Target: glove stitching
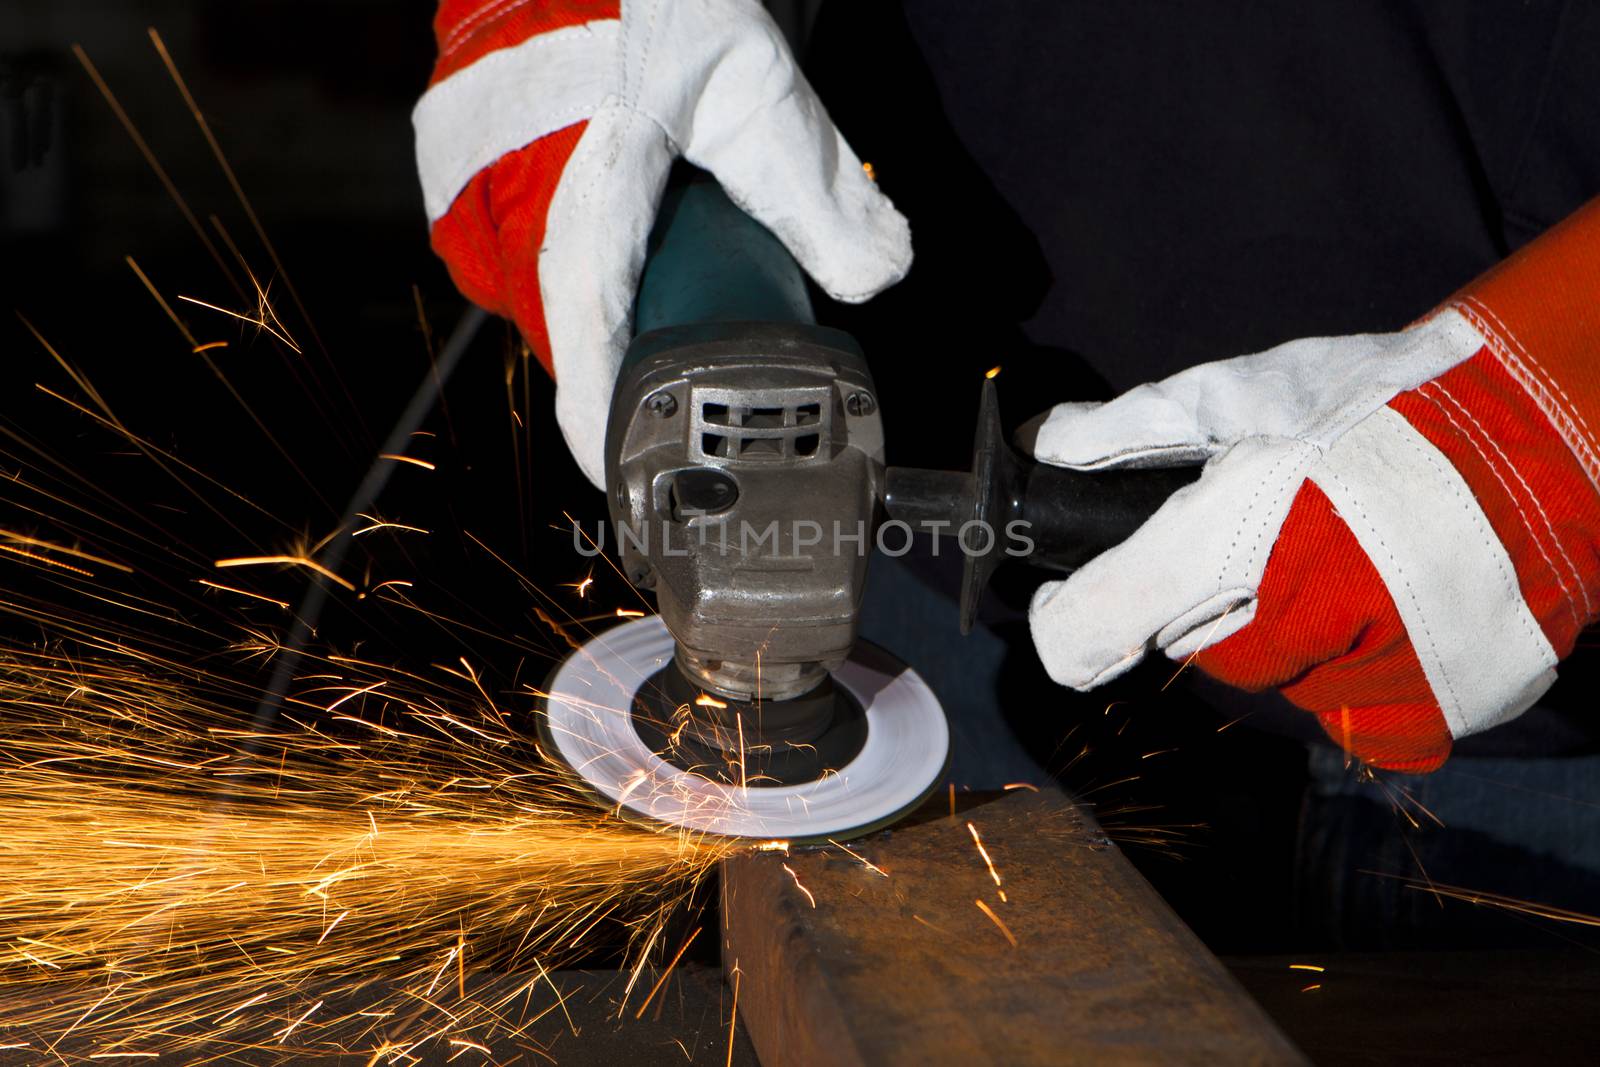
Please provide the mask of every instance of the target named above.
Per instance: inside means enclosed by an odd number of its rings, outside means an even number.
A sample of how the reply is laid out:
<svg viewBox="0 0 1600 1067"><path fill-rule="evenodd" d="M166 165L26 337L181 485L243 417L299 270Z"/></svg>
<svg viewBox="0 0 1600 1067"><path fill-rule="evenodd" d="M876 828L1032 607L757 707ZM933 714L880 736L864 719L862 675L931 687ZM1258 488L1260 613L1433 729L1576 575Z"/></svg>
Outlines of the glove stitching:
<svg viewBox="0 0 1600 1067"><path fill-rule="evenodd" d="M466 157L457 169L458 173L475 176L499 159L528 147L595 114L597 110L586 106L577 106L550 113L546 118L554 121L573 120L508 152L493 146L480 147L477 151ZM460 184L463 189L470 183L470 179Z"/></svg>
<svg viewBox="0 0 1600 1067"><path fill-rule="evenodd" d="M1355 510L1393 566L1393 570L1403 585L1405 594L1414 607L1417 620L1431 658L1440 664L1439 677L1440 683L1446 690L1452 706L1459 708L1463 706L1456 694L1451 678L1443 668L1443 657L1437 654L1437 644L1427 626L1427 622L1409 579L1400 568L1399 561L1370 521L1358 495L1351 488L1331 467L1325 467L1317 473L1318 480L1325 477L1339 486L1342 496ZM1392 597L1396 591L1389 589Z"/></svg>
<svg viewBox="0 0 1600 1067"><path fill-rule="evenodd" d="M1527 358L1526 363L1511 351L1498 331L1489 326L1485 319L1464 302L1454 306L1473 324L1484 337L1487 344L1508 372L1529 394L1569 447L1595 487L1600 490L1600 459L1595 455L1596 441L1581 413L1577 412L1564 390L1525 349L1510 331L1505 331ZM1568 402L1564 408L1551 393L1552 389ZM1493 315L1492 311L1475 299L1474 305ZM1543 381L1530 369L1530 365L1543 375Z"/></svg>
<svg viewBox="0 0 1600 1067"><path fill-rule="evenodd" d="M1359 513L1381 548L1387 553L1397 575L1405 586L1405 592L1416 610L1415 614L1431 655L1440 668L1440 680L1455 708L1464 710L1465 706L1458 698L1451 679L1443 668L1444 660L1437 650L1438 646L1427 627L1427 622L1408 577L1400 570L1399 562L1367 517L1359 498L1335 472L1329 469L1327 475L1340 486L1346 497ZM1470 517L1478 506L1470 494L1455 487L1460 474L1441 465L1441 458L1436 450L1424 447L1415 436L1407 435L1404 442L1440 475L1439 485L1452 485L1454 497ZM1486 537L1483 543L1494 560L1502 582L1502 593L1508 600L1521 600L1521 592L1514 573L1507 575L1504 548ZM1535 646L1549 646L1536 624L1530 626L1531 613L1525 611L1517 616L1522 629Z"/></svg>
<svg viewBox="0 0 1600 1067"><path fill-rule="evenodd" d="M1507 575L1504 547L1486 537L1484 543L1493 552L1493 548L1500 547L1500 553L1495 556L1497 568L1500 572L1503 583L1503 592L1511 599L1521 600L1521 592L1514 571ZM1441 466L1441 455L1434 450L1424 449L1414 437L1407 437L1407 444L1440 474L1442 484L1449 484L1449 475L1454 474L1458 480L1461 476L1451 468ZM1475 508L1481 513L1481 509L1470 493L1463 493L1458 489L1454 494L1463 509L1470 516ZM1537 626L1530 627L1528 621L1532 613L1527 613L1522 619L1522 629L1538 644L1546 643L1542 633L1537 632Z"/></svg>
<svg viewBox="0 0 1600 1067"><path fill-rule="evenodd" d="M608 155L604 162L603 171L612 173L616 170L633 125L640 116L639 112L619 101L613 105L604 106L600 109L617 113L621 116L621 121L617 129L617 135L611 139ZM599 182L591 182L585 186L582 203L587 204Z"/></svg>
<svg viewBox="0 0 1600 1067"><path fill-rule="evenodd" d="M622 98L630 108L636 109L637 99L642 95L646 69L653 49L657 21L663 6L659 1L650 4L650 12L648 21L639 37L640 44L637 60L637 71L632 81L625 77L622 86Z"/></svg>
<svg viewBox="0 0 1600 1067"><path fill-rule="evenodd" d="M1359 359L1359 363L1369 365L1375 362L1394 361L1413 364L1419 362L1427 369L1422 380L1407 384L1384 380L1383 370L1378 367L1377 381L1360 385L1356 393L1311 422L1302 435L1330 448L1350 430L1405 391L1416 388L1464 361L1456 358L1449 366L1437 367L1436 357L1431 357L1431 350L1441 344L1438 327L1430 327L1434 314L1396 334L1382 336L1374 340L1368 338L1369 346ZM1420 359L1415 354L1420 350L1426 354Z"/></svg>
<svg viewBox="0 0 1600 1067"><path fill-rule="evenodd" d="M1587 432L1587 425L1580 427L1573 415L1560 404L1552 393L1552 389L1566 397L1564 391L1535 360L1524 360L1512 351L1496 330L1479 314L1464 303L1455 307L1482 335L1486 345L1518 385L1523 387L1581 463L1591 482L1600 487L1600 461L1589 446L1596 442Z"/></svg>
<svg viewBox="0 0 1600 1067"><path fill-rule="evenodd" d="M546 232L546 245L540 252L538 275L541 294L546 308L553 306L547 286L553 274L544 269L544 257L551 247L550 236L593 214L590 206L601 183L593 178L594 172L614 168L637 112L614 101L603 104L591 117L591 125L578 142L559 179L550 203L550 224ZM597 479L590 469L601 470L603 465L590 461L601 444L591 440L592 428L586 423L579 427L565 416L566 407L562 401L563 391L576 385L583 390L585 380L593 377L587 360L573 367L573 355L551 334L552 363L557 384L556 421L577 463L592 483L603 488L603 478ZM605 128L607 120L615 115L622 118L603 158L599 156L600 134ZM605 321L606 328L613 337L604 361L614 370L620 356L615 343L616 324ZM609 320L601 300L602 320Z"/></svg>
<svg viewBox="0 0 1600 1067"><path fill-rule="evenodd" d="M1561 543L1560 539L1541 502L1513 462L1476 417L1440 383L1432 382L1417 391L1434 404L1483 459L1513 502L1524 525L1557 582L1575 624L1581 628L1583 623L1570 588L1547 551L1529 516L1493 461L1475 439L1450 413L1439 401L1424 390L1428 388L1436 389L1472 424L1493 449L1519 483L1541 518L1543 525L1584 601L1586 614L1592 613L1592 606L1579 574Z"/></svg>
<svg viewBox="0 0 1600 1067"><path fill-rule="evenodd" d="M520 129L540 131L512 147L497 147L492 135L489 141L480 141L469 154L451 156L438 170L429 193L429 183L424 178L424 197L429 198L429 227L442 219L473 178L498 160L549 137L590 116L611 94L607 93L597 101L583 102L558 109L543 110L537 104L520 116ZM557 53L573 46L573 30L583 30L592 37L596 25L612 27L616 19L605 19L555 30L529 38L515 49L525 62L535 62L553 51ZM442 135L436 120L416 126L418 157L440 157L437 143ZM430 99L459 77L465 77L489 56L484 56L427 89L412 115L416 123ZM441 203L432 203L432 197L440 197L442 189L451 189L450 197Z"/></svg>
<svg viewBox="0 0 1600 1067"><path fill-rule="evenodd" d="M650 110L640 106L640 98L643 94L644 73L647 66L649 56L653 50L655 25L663 5L659 2L651 5L649 21L642 36L643 42L638 56L637 88L630 89L626 73L625 57L618 62L624 68L619 103L633 115L641 117L655 125L664 137L674 157L684 157L684 149L675 136L667 121Z"/></svg>
<svg viewBox="0 0 1600 1067"><path fill-rule="evenodd" d="M1287 448L1281 459L1274 465L1257 485L1256 490L1245 507L1237 530L1221 565L1216 579L1219 587L1225 583L1228 569L1240 542L1246 532L1246 527L1258 501L1266 490L1269 483L1274 484L1274 479L1278 472L1304 449L1316 447L1301 441L1298 445ZM1263 515L1254 541L1249 550L1252 557L1256 554L1263 539L1269 522L1269 517ZM1277 484L1272 495L1276 496L1282 492L1285 486Z"/></svg>
<svg viewBox="0 0 1600 1067"><path fill-rule="evenodd" d="M479 24L510 12L531 2L531 0L497 0L484 6L457 24L446 37L445 44L440 53L440 60L446 59L461 48L466 42L465 38L477 29Z"/></svg>
<svg viewBox="0 0 1600 1067"><path fill-rule="evenodd" d="M1474 295L1465 298L1487 318L1492 319L1499 328L1498 333L1502 333L1517 349L1530 365L1542 375L1548 387L1554 390L1566 403L1568 413L1582 428L1591 445L1599 445L1580 408L1575 404L1557 379L1546 369L1491 307Z"/></svg>

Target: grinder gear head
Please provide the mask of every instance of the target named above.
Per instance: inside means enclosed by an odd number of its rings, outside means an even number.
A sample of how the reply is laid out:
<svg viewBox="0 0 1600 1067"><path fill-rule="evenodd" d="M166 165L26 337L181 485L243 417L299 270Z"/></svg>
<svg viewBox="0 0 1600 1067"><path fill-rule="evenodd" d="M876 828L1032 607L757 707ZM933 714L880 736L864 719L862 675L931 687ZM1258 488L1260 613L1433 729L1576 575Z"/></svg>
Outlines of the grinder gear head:
<svg viewBox="0 0 1600 1067"><path fill-rule="evenodd" d="M660 614L676 642L676 665L690 681L719 696L739 700L789 700L809 692L844 662L856 642L857 618L884 480L883 432L872 381L860 351L847 334L810 325L719 323L660 329L639 338L614 393L606 450L610 508L624 572L634 585L654 589Z"/></svg>

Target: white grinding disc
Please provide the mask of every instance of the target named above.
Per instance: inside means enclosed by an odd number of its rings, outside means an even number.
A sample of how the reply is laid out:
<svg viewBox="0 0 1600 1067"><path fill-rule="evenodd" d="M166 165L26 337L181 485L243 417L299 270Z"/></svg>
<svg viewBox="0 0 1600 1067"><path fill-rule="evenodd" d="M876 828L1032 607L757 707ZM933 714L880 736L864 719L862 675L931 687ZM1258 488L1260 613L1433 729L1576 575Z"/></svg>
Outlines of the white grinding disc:
<svg viewBox="0 0 1600 1067"><path fill-rule="evenodd" d="M726 785L673 766L656 755L639 737L633 725L633 699L638 690L673 658L673 640L660 618L648 616L594 637L565 661L552 679L546 703L546 729L562 760L603 795L628 810L655 820L720 835L776 839L820 839L882 824L922 800L944 769L949 748L948 726L938 701L924 681L910 668L870 645L860 646L833 676L865 709L868 736L861 750L847 765L815 781L796 785L739 787Z"/></svg>

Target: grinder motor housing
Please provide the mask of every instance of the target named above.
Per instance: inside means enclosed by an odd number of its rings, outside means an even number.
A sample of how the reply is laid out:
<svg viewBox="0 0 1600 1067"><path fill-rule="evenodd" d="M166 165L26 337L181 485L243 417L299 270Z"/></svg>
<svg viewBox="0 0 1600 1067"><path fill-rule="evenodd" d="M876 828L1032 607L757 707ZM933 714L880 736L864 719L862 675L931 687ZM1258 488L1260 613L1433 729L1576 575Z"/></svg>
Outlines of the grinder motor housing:
<svg viewBox="0 0 1600 1067"><path fill-rule="evenodd" d="M811 691L844 661L854 644L865 576L885 488L883 429L871 376L856 343L845 333L799 322L714 322L658 328L636 338L614 394L606 450L610 509L624 573L636 585L654 589L659 612L676 642L676 665L690 681L726 699L788 700Z"/></svg>

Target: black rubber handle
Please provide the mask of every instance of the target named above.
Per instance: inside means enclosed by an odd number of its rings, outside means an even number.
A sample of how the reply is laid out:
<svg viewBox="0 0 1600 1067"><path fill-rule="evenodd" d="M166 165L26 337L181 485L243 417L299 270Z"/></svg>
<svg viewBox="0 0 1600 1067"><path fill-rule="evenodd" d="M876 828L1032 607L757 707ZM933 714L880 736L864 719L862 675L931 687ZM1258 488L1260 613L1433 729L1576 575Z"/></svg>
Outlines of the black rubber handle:
<svg viewBox="0 0 1600 1067"><path fill-rule="evenodd" d="M1103 551L1122 542L1138 529L1173 493L1197 480L1198 467L1116 470L1084 472L1023 460L1019 465L1019 518L1027 523L1026 533L1035 543L1027 562L1065 570L1075 569Z"/></svg>
<svg viewBox="0 0 1600 1067"><path fill-rule="evenodd" d="M971 472L953 472L889 467L885 505L890 517L917 527L936 522L944 532L961 536L964 561L961 619L963 633L971 629L983 591L995 569L1009 558L1059 570L1072 570L1131 535L1175 492L1199 478L1200 467L1079 471L1038 463L1015 452L1002 437L994 382L984 381Z"/></svg>

